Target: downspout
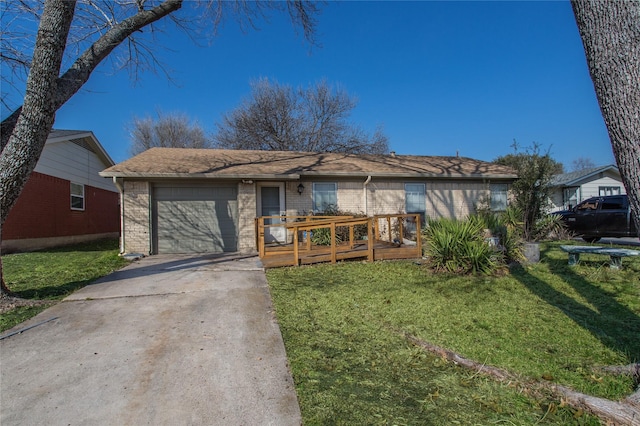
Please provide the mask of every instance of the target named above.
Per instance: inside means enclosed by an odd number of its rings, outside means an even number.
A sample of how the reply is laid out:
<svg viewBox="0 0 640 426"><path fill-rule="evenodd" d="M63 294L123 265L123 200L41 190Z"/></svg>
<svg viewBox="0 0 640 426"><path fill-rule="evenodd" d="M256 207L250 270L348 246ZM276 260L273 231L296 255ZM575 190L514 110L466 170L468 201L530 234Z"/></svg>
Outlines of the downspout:
<svg viewBox="0 0 640 426"><path fill-rule="evenodd" d="M114 175L112 178L114 184L119 191L120 199L120 240L119 238L120 245L119 252L121 255L124 254L124 188L118 180Z"/></svg>
<svg viewBox="0 0 640 426"><path fill-rule="evenodd" d="M373 176L369 175L368 174L367 178L363 184L363 188L364 206L364 212L368 217L368 201L367 186L370 182Z"/></svg>

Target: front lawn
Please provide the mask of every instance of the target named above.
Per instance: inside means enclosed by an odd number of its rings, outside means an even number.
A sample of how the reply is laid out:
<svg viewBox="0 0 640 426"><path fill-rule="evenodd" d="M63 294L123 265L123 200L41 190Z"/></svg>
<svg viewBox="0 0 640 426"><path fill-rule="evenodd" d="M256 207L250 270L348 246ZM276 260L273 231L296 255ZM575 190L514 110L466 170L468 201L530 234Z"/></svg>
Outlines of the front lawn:
<svg viewBox="0 0 640 426"><path fill-rule="evenodd" d="M32 301L32 306L21 306L10 309L4 308L0 316L0 331L6 330L34 316L65 296L95 280L126 265L127 261L118 255L118 241L110 239L34 252L11 254L2 256L4 278L8 288L15 293L18 297Z"/></svg>
<svg viewBox="0 0 640 426"><path fill-rule="evenodd" d="M531 393L513 383L499 383L480 374L461 369L410 344L402 333L407 333L480 362L506 369L521 376L523 381L546 380L566 385L583 393L619 400L633 391L632 379L604 374L596 367L627 364L640 360L640 258L624 258L624 271L609 270L605 257L582 255L579 267L567 266L567 255L553 243L543 246L540 264L513 268L510 274L501 277L436 275L414 262L349 263L269 270L267 275L295 381L305 424L598 424L598 420L544 395Z"/></svg>

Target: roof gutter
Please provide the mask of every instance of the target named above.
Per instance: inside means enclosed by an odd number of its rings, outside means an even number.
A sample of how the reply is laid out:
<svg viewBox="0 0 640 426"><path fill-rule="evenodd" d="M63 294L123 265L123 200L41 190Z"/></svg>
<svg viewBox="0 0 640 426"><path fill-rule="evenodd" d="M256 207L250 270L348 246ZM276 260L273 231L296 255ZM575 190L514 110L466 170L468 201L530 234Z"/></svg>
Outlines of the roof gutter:
<svg viewBox="0 0 640 426"><path fill-rule="evenodd" d="M308 172L297 174L226 174L204 173L162 173L122 172L115 171L113 172L103 171L98 174L103 177L133 178L156 179L184 178L193 179L225 179L280 180L299 180L306 177L323 177L327 178L338 177L349 177L354 178L358 177L373 178L417 178L440 179L461 179L465 180L490 179L517 179L517 174L474 174L470 175L456 174L410 173L360 173L338 172L327 173L325 172Z"/></svg>
<svg viewBox="0 0 640 426"><path fill-rule="evenodd" d="M122 172L115 172L103 171L98 174L103 177L122 178L166 179L178 178L199 179L215 179L238 180L242 179L249 180L300 180L301 176L300 174L222 174L224 175L207 173L146 173L136 172L132 173Z"/></svg>
<svg viewBox="0 0 640 426"><path fill-rule="evenodd" d="M442 179L510 179L518 179L518 174L448 174L426 173L417 172L413 173L377 173L363 172L359 173L343 172L333 172L329 173L323 172L306 172L301 175L307 177L370 177L368 176L379 178L419 178Z"/></svg>

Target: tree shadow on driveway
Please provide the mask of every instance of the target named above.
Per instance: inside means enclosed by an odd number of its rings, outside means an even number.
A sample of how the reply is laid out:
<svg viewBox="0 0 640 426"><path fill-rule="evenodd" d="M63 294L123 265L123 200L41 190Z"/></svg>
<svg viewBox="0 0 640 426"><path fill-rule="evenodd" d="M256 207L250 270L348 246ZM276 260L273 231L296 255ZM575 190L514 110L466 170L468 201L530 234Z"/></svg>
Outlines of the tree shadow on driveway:
<svg viewBox="0 0 640 426"><path fill-rule="evenodd" d="M150 277L154 275L171 272L191 270L201 268L216 268L222 270L249 270L262 269L262 265L256 253L247 254L232 252L233 253L210 254L178 255L154 255L146 257L134 262L126 267L101 278L91 283L90 285L117 281L123 278Z"/></svg>

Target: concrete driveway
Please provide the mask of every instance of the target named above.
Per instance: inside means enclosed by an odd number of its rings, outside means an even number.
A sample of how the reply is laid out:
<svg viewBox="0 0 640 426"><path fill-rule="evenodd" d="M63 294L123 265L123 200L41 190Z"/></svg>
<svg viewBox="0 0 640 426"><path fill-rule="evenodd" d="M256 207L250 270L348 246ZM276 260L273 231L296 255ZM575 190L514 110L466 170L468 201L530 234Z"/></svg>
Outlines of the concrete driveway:
<svg viewBox="0 0 640 426"><path fill-rule="evenodd" d="M1 372L0 383L0 425L219 425L300 425L301 417L280 331L274 317L264 271L257 257L236 255L198 257L154 256L142 259L76 292L60 303L13 330L39 324L35 327L0 341Z"/></svg>

